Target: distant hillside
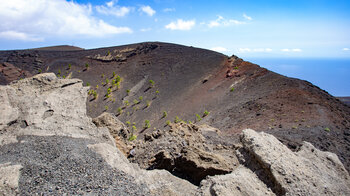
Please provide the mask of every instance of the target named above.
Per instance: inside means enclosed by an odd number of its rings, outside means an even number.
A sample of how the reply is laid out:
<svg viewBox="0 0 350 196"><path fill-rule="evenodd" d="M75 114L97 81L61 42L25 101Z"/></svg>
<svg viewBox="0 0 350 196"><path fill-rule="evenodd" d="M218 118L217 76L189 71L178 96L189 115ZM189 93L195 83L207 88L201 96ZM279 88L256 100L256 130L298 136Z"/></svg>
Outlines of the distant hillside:
<svg viewBox="0 0 350 196"><path fill-rule="evenodd" d="M350 106L350 97L337 97L339 100L343 102L349 106Z"/></svg>
<svg viewBox="0 0 350 196"><path fill-rule="evenodd" d="M44 51L42 50L49 51L69 51L84 50L84 49L79 47L66 45L58 45L60 46L55 46L43 47L31 49L32 50L39 50Z"/></svg>
<svg viewBox="0 0 350 196"><path fill-rule="evenodd" d="M297 150L303 140L311 142L318 148L336 153L349 171L350 165L350 152L348 148L350 144L350 107L317 87L306 81L286 77L270 71L252 63L243 60L235 56L229 57L213 51L173 44L154 42L149 42L122 46L85 50L78 50L70 51L53 48L16 51L0 51L0 84L6 84L13 80L43 72L53 72L63 78L81 78L85 84L91 86L90 95L88 101L88 114L92 117L96 117L104 111L113 112L122 121L135 129L135 133L141 134L158 129L167 129L167 121L189 121L201 124L208 124L218 128L228 134L240 133L244 128L251 128L260 131L265 131L273 134L292 149Z"/></svg>

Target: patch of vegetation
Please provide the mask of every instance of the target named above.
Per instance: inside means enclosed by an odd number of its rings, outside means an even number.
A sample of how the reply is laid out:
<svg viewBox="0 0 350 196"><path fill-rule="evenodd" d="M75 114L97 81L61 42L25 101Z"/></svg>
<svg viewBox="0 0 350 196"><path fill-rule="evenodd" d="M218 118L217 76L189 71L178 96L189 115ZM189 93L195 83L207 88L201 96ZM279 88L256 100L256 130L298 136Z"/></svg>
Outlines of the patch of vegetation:
<svg viewBox="0 0 350 196"><path fill-rule="evenodd" d="M68 64L68 70L72 69L71 68L71 64Z"/></svg>
<svg viewBox="0 0 350 196"><path fill-rule="evenodd" d="M233 86L230 90L230 92L233 92L235 89Z"/></svg>
<svg viewBox="0 0 350 196"><path fill-rule="evenodd" d="M40 67L38 70L39 75L41 72L42 74L42 69Z"/></svg>
<svg viewBox="0 0 350 196"><path fill-rule="evenodd" d="M174 124L175 123L181 122L181 120L177 115L174 120Z"/></svg>
<svg viewBox="0 0 350 196"><path fill-rule="evenodd" d="M166 122L166 126L167 124L169 126L171 122L169 121L171 120L167 120Z"/></svg>
<svg viewBox="0 0 350 196"><path fill-rule="evenodd" d="M127 100L123 102L125 103L124 104L125 106L129 106L129 101Z"/></svg>
<svg viewBox="0 0 350 196"><path fill-rule="evenodd" d="M156 83L152 80L149 80L150 86L150 88L153 88L155 84Z"/></svg>
<svg viewBox="0 0 350 196"><path fill-rule="evenodd" d="M199 114L195 114L196 118L198 122L202 120L201 116Z"/></svg>
<svg viewBox="0 0 350 196"><path fill-rule="evenodd" d="M106 111L110 108L108 106L105 106L105 111Z"/></svg>
<svg viewBox="0 0 350 196"><path fill-rule="evenodd" d="M128 89L127 88L126 92L129 96L130 90L131 89Z"/></svg>
<svg viewBox="0 0 350 196"><path fill-rule="evenodd" d="M191 122L189 119L188 124L192 124L192 120Z"/></svg>
<svg viewBox="0 0 350 196"><path fill-rule="evenodd" d="M238 69L238 66L236 66L234 67L232 68L236 70Z"/></svg>
<svg viewBox="0 0 350 196"><path fill-rule="evenodd" d="M137 131L137 129L135 125L135 123L133 123L132 129L133 131Z"/></svg>
<svg viewBox="0 0 350 196"><path fill-rule="evenodd" d="M105 82L106 86L109 82L108 78L106 78Z"/></svg>
<svg viewBox="0 0 350 196"><path fill-rule="evenodd" d="M140 103L143 99L143 96L140 96L139 99Z"/></svg>
<svg viewBox="0 0 350 196"><path fill-rule="evenodd" d="M128 141L132 141L136 139L137 139L137 135L131 134L129 138L128 137ZM133 127L134 127L134 126L133 125ZM135 128L136 130L136 127Z"/></svg>
<svg viewBox="0 0 350 196"><path fill-rule="evenodd" d="M113 70L112 77L113 79L116 75L116 74Z"/></svg>
<svg viewBox="0 0 350 196"><path fill-rule="evenodd" d="M134 99L133 102L134 104L138 104L140 102L138 100Z"/></svg>
<svg viewBox="0 0 350 196"><path fill-rule="evenodd" d="M123 110L120 106L117 110L119 115L121 115L123 112Z"/></svg>
<svg viewBox="0 0 350 196"><path fill-rule="evenodd" d="M90 86L90 83L88 82L86 82L86 86Z"/></svg>
<svg viewBox="0 0 350 196"><path fill-rule="evenodd" d="M104 78L105 75L103 74L101 74L101 78Z"/></svg>
<svg viewBox="0 0 350 196"><path fill-rule="evenodd" d="M130 121L126 121L127 126L130 127L131 124Z"/></svg>
<svg viewBox="0 0 350 196"><path fill-rule="evenodd" d="M167 113L166 111L163 111L163 115L162 118L166 118L168 114Z"/></svg>
<svg viewBox="0 0 350 196"><path fill-rule="evenodd" d="M210 111L209 113L206 109L204 113L203 112L203 117L205 117L209 115L210 113Z"/></svg>
<svg viewBox="0 0 350 196"><path fill-rule="evenodd" d="M145 120L145 124L144 127L145 129L150 128L150 121L149 120Z"/></svg>
<svg viewBox="0 0 350 196"><path fill-rule="evenodd" d="M147 108L150 107L151 103L152 102L148 101L147 100L146 105Z"/></svg>
<svg viewBox="0 0 350 196"><path fill-rule="evenodd" d="M332 131L329 129L331 128L326 127L324 130L328 132Z"/></svg>
<svg viewBox="0 0 350 196"><path fill-rule="evenodd" d="M88 70L89 66L89 64L87 62L85 65L86 70Z"/></svg>

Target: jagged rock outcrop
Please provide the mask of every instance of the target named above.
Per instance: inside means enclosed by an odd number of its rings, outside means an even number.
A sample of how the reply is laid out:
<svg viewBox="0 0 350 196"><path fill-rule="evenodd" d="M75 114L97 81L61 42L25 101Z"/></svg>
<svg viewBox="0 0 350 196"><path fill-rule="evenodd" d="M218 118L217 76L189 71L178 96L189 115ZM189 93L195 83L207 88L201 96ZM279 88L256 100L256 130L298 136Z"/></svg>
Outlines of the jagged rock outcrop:
<svg viewBox="0 0 350 196"><path fill-rule="evenodd" d="M86 102L88 87L83 87L80 79L58 79L54 74L48 73L14 82L7 86L0 86L0 108L2 112L0 118L0 195L105 195L350 195L350 177L336 155L332 153L320 151L306 142L298 152L293 152L271 135L264 133L258 133L250 129L244 130L239 141L233 142L224 137L214 128L206 126L189 125L182 123L172 125L172 129L168 132L160 131L145 135L144 141L135 141L136 158L149 149L150 155L157 152L152 163L167 165L163 162L153 162L162 154L162 161L168 161L170 166L178 160L184 160L189 165L174 165L181 167L183 173L191 174L193 168L213 168L224 171L225 175L207 176L197 187L186 180L179 178L164 170L143 170L138 165L130 163L123 153L117 149L115 137L121 137L125 143L129 133L126 127L114 116L106 113L92 121L86 114ZM148 156L144 161L134 160L141 164L148 164ZM160 145L156 149L154 144Z"/></svg>
<svg viewBox="0 0 350 196"><path fill-rule="evenodd" d="M70 195L84 194L101 195L162 195L166 193L170 195L181 195L185 191L190 194L194 194L196 187L188 182L180 179L163 170L155 171L140 170L136 165L130 164L124 156L116 147L114 141L107 128L97 128L86 114L86 101L88 87L83 87L80 79L59 79L53 74L49 73L36 76L15 82L7 86L0 86L0 106L1 110L0 129L0 195L20 195L46 194L59 195L64 193Z"/></svg>
<svg viewBox="0 0 350 196"><path fill-rule="evenodd" d="M186 179L197 185L208 176L231 173L239 164L237 159L233 152L233 145L232 141L226 140L227 142L221 137L220 131L212 127L204 125L199 126L192 124L178 123L168 125L171 127L169 131L159 130L144 135L144 140L136 143L135 148L136 155L132 157L129 160L136 162L144 169L166 169L174 174ZM211 143L215 138L221 141L220 143ZM210 135L214 136L209 140L204 136L209 136Z"/></svg>

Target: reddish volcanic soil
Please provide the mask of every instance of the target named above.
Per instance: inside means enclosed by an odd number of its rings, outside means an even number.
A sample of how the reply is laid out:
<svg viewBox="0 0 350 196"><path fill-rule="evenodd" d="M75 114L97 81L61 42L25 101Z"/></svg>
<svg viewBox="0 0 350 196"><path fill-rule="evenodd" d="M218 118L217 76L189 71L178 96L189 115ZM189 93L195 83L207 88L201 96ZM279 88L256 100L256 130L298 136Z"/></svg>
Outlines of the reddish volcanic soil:
<svg viewBox="0 0 350 196"><path fill-rule="evenodd" d="M63 77L81 78L87 84L91 85L91 89L97 92L97 100L91 95L87 101L88 113L91 117L96 117L104 111L115 113L124 123L128 121L135 124L138 134L158 129L167 129L166 120L174 121L176 117L182 120L211 125L228 134L235 134L246 128L269 132L275 135L292 149L297 150L303 140L310 142L320 149L336 153L349 171L350 167L350 107L329 94L308 82L283 76L260 67L255 64L244 61L236 56L228 57L222 54L207 50L179 45L155 42L89 50L66 46L16 51L0 51L0 84L6 84L13 80L43 72L53 72ZM113 72L122 78L119 87L112 85ZM150 120L150 128L144 129L145 120ZM105 97L107 90L111 87L110 98ZM200 115L201 120L197 119L196 114ZM148 81L154 81L154 86ZM204 116L206 110L210 113ZM106 86L106 79L110 80ZM163 116L165 110L167 115ZM125 101L129 102L128 106Z"/></svg>

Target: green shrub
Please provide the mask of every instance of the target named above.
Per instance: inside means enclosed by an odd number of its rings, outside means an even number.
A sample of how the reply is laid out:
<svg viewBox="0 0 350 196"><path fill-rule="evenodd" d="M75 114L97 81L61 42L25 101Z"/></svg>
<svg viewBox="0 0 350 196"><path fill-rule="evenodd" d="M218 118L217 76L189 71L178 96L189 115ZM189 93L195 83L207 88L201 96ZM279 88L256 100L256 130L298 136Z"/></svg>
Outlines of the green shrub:
<svg viewBox="0 0 350 196"><path fill-rule="evenodd" d="M137 131L137 129L135 125L133 125L132 128L133 131ZM134 123L133 122L133 124L134 124Z"/></svg>
<svg viewBox="0 0 350 196"><path fill-rule="evenodd" d="M116 80L115 78L116 82L121 82L121 77L119 76L120 75L116 76Z"/></svg>
<svg viewBox="0 0 350 196"><path fill-rule="evenodd" d="M107 77L105 81L106 85L110 82L109 81Z"/></svg>
<svg viewBox="0 0 350 196"><path fill-rule="evenodd" d="M59 69L58 71L58 75L61 75L61 70Z"/></svg>
<svg viewBox="0 0 350 196"><path fill-rule="evenodd" d="M150 121L149 120L145 120L145 124L144 127L145 129L150 128Z"/></svg>
<svg viewBox="0 0 350 196"><path fill-rule="evenodd" d="M42 73L42 69L39 68L38 71L38 73Z"/></svg>
<svg viewBox="0 0 350 196"><path fill-rule="evenodd" d="M209 115L210 113L210 111L209 113L206 109L204 113L203 112L203 117L205 117Z"/></svg>
<svg viewBox="0 0 350 196"><path fill-rule="evenodd" d="M71 67L71 64L68 64L68 68L70 71Z"/></svg>
<svg viewBox="0 0 350 196"><path fill-rule="evenodd" d="M153 80L149 80L150 86L151 88L154 87L155 83Z"/></svg>
<svg viewBox="0 0 350 196"><path fill-rule="evenodd" d="M134 104L138 104L140 102L138 100L134 99L133 102Z"/></svg>
<svg viewBox="0 0 350 196"><path fill-rule="evenodd" d="M146 106L147 108L150 107L151 103L150 101L147 101Z"/></svg>
<svg viewBox="0 0 350 196"><path fill-rule="evenodd" d="M189 119L188 124L192 124L192 120L191 122Z"/></svg>
<svg viewBox="0 0 350 196"><path fill-rule="evenodd" d="M130 90L131 89L128 89L127 88L126 92L129 96Z"/></svg>
<svg viewBox="0 0 350 196"><path fill-rule="evenodd" d="M123 102L125 103L124 104L125 106L129 106L129 101L127 100Z"/></svg>
<svg viewBox="0 0 350 196"><path fill-rule="evenodd" d="M137 137L137 136L133 134L132 133L128 139L128 141L132 141L138 138ZM134 126L133 125L133 127L134 127ZM135 128L136 130L136 127Z"/></svg>
<svg viewBox="0 0 350 196"><path fill-rule="evenodd" d="M328 132L332 131L329 129L331 128L326 127L324 130Z"/></svg>
<svg viewBox="0 0 350 196"><path fill-rule="evenodd" d="M196 117L198 122L202 120L201 116L199 114L195 114Z"/></svg>
<svg viewBox="0 0 350 196"><path fill-rule="evenodd" d="M174 120L174 123L177 123L181 121L181 120L177 115Z"/></svg>
<svg viewBox="0 0 350 196"><path fill-rule="evenodd" d="M143 99L143 96L140 96L139 99L140 103Z"/></svg>
<svg viewBox="0 0 350 196"><path fill-rule="evenodd" d="M101 78L104 78L105 75L103 74L101 74Z"/></svg>
<svg viewBox="0 0 350 196"><path fill-rule="evenodd" d="M85 65L86 69L90 68L89 67L89 64L87 62Z"/></svg>
<svg viewBox="0 0 350 196"><path fill-rule="evenodd" d="M120 107L117 109L119 114L122 114L123 112L122 108Z"/></svg>
<svg viewBox="0 0 350 196"><path fill-rule="evenodd" d="M130 121L126 121L127 126L130 127L131 124Z"/></svg>
<svg viewBox="0 0 350 196"><path fill-rule="evenodd" d="M107 106L105 106L105 111L107 111L109 107Z"/></svg>
<svg viewBox="0 0 350 196"><path fill-rule="evenodd" d="M230 92L233 92L235 90L233 86L230 90Z"/></svg>
<svg viewBox="0 0 350 196"><path fill-rule="evenodd" d="M166 111L163 111L163 116L162 117L164 118L168 116L166 115L168 115Z"/></svg>
<svg viewBox="0 0 350 196"><path fill-rule="evenodd" d="M86 82L86 86L90 86L90 83L88 82Z"/></svg>
<svg viewBox="0 0 350 196"><path fill-rule="evenodd" d="M166 123L166 125L170 125L171 122L169 121L171 120L167 120Z"/></svg>
<svg viewBox="0 0 350 196"><path fill-rule="evenodd" d="M116 74L113 70L112 76L113 78L117 75Z"/></svg>

